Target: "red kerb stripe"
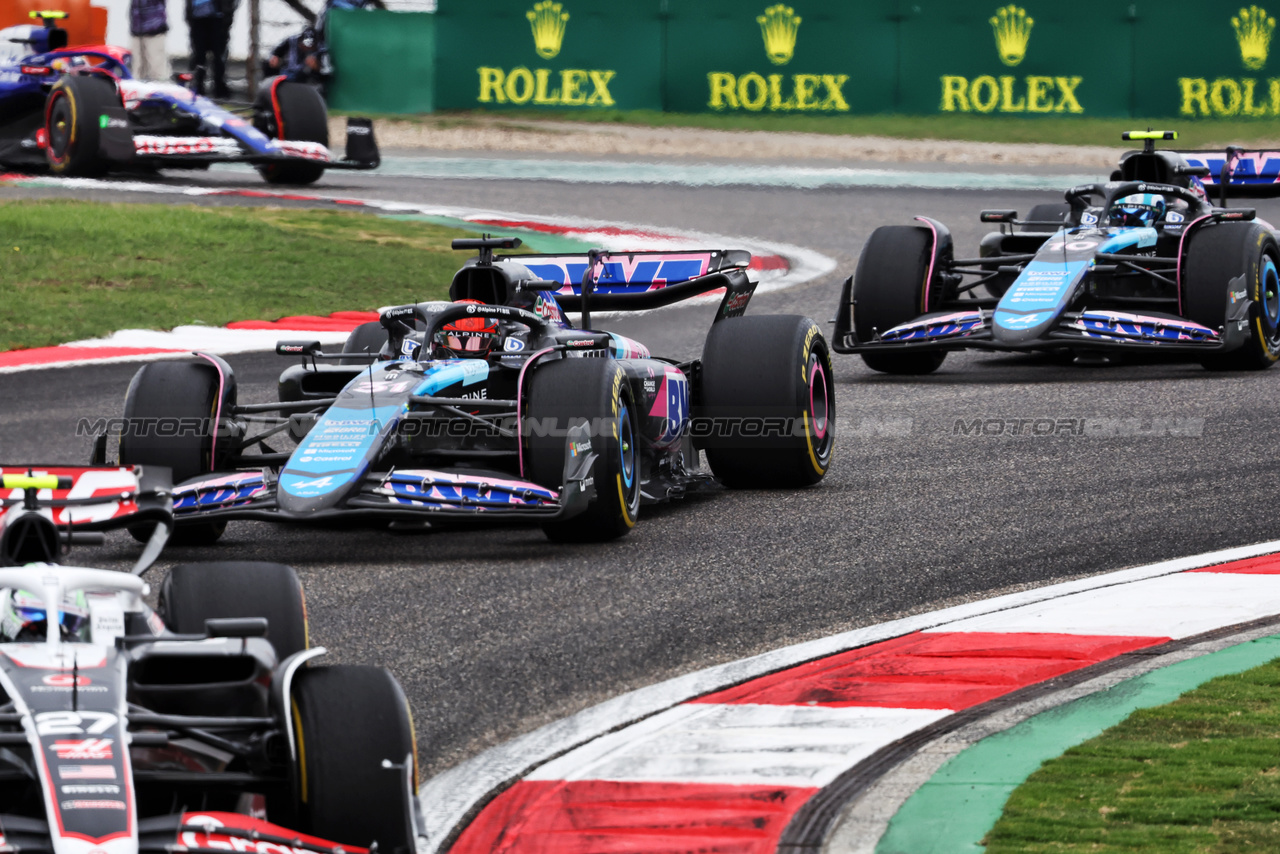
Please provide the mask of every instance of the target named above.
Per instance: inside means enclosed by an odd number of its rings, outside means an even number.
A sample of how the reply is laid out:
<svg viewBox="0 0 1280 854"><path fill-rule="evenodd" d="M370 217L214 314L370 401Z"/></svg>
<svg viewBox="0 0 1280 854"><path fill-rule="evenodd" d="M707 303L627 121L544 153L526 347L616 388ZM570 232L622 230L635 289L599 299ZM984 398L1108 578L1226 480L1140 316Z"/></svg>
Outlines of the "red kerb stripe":
<svg viewBox="0 0 1280 854"><path fill-rule="evenodd" d="M816 792L815 788L636 782L584 781L520 781L496 798L473 820L450 850L450 854L690 854L773 854L783 829L800 806Z"/></svg>
<svg viewBox="0 0 1280 854"><path fill-rule="evenodd" d="M1276 553L1194 570L1190 572L1205 573L1252 574L1280 574L1280 553Z"/></svg>
<svg viewBox="0 0 1280 854"><path fill-rule="evenodd" d="M744 703L773 705L868 706L888 708L963 709L1045 680L1133 651L1166 642L1169 638L1026 633L941 632L917 633L842 653L773 674L691 701L699 703Z"/></svg>

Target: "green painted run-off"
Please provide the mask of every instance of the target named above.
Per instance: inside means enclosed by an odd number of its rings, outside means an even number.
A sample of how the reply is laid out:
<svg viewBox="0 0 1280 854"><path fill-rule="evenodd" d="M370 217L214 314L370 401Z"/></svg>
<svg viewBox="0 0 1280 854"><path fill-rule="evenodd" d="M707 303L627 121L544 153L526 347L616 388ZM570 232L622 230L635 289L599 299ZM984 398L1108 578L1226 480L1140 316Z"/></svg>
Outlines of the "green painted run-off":
<svg viewBox="0 0 1280 854"><path fill-rule="evenodd" d="M984 849L980 842L993 827L1012 791L1044 762L1120 723L1136 710L1167 704L1211 679L1248 670L1280 656L1280 636L1271 636L1159 669L1030 718L1005 731L985 738L951 759L908 799L890 822L888 829L877 845L876 854L980 854Z"/></svg>

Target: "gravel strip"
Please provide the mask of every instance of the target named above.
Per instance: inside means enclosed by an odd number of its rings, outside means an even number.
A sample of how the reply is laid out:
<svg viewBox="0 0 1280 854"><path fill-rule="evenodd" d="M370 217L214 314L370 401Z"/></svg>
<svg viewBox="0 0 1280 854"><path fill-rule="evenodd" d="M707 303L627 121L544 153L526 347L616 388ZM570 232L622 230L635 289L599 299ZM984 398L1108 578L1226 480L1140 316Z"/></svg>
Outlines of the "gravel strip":
<svg viewBox="0 0 1280 854"><path fill-rule="evenodd" d="M866 161L890 163L921 163L1032 166L1069 166L1106 171L1114 167L1120 148L1033 144L1011 145L991 143L842 136L811 133L739 131L527 120L470 120L464 125L379 119L374 125L381 148L431 151L480 151L708 159ZM344 138L344 118L332 118L330 136L335 142Z"/></svg>

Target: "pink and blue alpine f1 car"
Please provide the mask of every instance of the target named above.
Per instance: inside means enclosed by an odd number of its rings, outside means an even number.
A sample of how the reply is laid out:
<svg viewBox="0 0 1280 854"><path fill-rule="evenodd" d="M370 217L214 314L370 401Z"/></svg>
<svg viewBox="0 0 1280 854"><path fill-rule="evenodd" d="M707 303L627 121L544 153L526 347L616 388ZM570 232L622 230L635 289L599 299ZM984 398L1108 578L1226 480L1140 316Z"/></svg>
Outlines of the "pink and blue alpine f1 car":
<svg viewBox="0 0 1280 854"><path fill-rule="evenodd" d="M866 244L854 276L845 281L839 304L833 345L836 352L860 354L869 367L886 373L921 374L938 369L948 352L965 348L1088 354L1144 351L1182 354L1213 370L1269 368L1280 358L1280 235L1249 208L1226 208L1227 191L1280 196L1275 169L1280 161L1229 150L1225 156L1154 149L1156 140L1177 138L1174 132L1150 131L1123 134L1125 139L1144 140L1143 150L1127 152L1109 182L1076 186L1065 192L1065 203L1036 205L1024 221L1012 210L982 211L981 221L999 224L1000 230L982 238L978 258L955 258L950 232L940 222L920 215L915 225L878 227ZM1219 207L1211 203L1212 189L1222 192ZM1271 164L1271 173L1254 168L1260 163Z"/></svg>
<svg viewBox="0 0 1280 854"><path fill-rule="evenodd" d="M119 458L130 463L168 466L174 473L175 537L208 541L220 535L228 520L247 519L325 524L346 519L433 525L504 520L540 524L553 540L609 540L630 531L642 503L665 502L716 480L733 487L802 486L819 482L830 465L834 434L834 384L826 341L812 319L796 316L743 316L757 283L748 276L749 252L727 250L496 256L493 250L519 247L519 239L480 238L454 241L454 247L479 251L452 279L449 302L426 302L386 308L379 320L354 329L341 353L325 353L315 341L280 342L276 352L301 359L280 376L276 403L239 405L231 366L211 354L194 361L151 363L137 373L126 396ZM718 306L700 358L682 360L655 356L639 341L593 327L590 312L655 309L698 295L718 296ZM277 442L288 430L299 439L290 451ZM580 325L572 326L566 312L581 312Z"/></svg>

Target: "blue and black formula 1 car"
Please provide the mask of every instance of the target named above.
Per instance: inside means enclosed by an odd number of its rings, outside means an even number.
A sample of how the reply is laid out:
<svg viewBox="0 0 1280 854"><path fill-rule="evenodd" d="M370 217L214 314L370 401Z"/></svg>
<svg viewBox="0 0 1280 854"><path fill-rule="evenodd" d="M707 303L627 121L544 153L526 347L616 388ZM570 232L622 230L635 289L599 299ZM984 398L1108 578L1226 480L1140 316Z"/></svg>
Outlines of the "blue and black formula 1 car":
<svg viewBox="0 0 1280 854"><path fill-rule="evenodd" d="M318 342L280 342L276 352L302 358L279 377L279 403L238 405L232 368L216 356L144 365L127 392L119 458L130 463L165 465L174 470L177 539L214 540L232 518L325 523L343 519L422 524L510 520L538 523L555 540L609 540L630 531L642 503L664 502L717 480L731 487L802 486L819 482L830 465L833 441L834 387L827 343L813 320L797 316L743 316L757 283L746 274L751 255L740 250L494 256L494 250L519 247L519 239L483 238L454 241L454 248L479 250L450 283L451 302L420 303L384 309L379 320L354 329L341 353L323 353ZM685 361L656 357L637 341L591 327L591 311L644 310L723 291L701 358ZM271 448L289 428L303 436L291 452ZM569 324L565 311L582 313L580 329ZM701 468L699 451L705 451L710 472ZM255 433L265 415L271 426ZM106 459L103 440L95 456Z"/></svg>
<svg viewBox="0 0 1280 854"><path fill-rule="evenodd" d="M1110 182L1077 186L1065 192L1066 203L1035 205L1026 221L1012 211L982 211L981 221L1000 224L1000 231L982 238L978 259L955 259L949 230L933 218L915 217L919 225L879 227L866 244L854 276L844 282L836 322L834 350L860 354L869 367L886 373L923 374L939 368L948 351L971 348L1013 351L1039 350L1081 354L1131 351L1179 353L1213 370L1269 368L1280 358L1280 244L1273 226L1256 218L1254 209L1225 207L1227 190L1244 189L1255 194L1280 195L1280 185L1241 166L1254 161L1229 153L1215 161L1201 153L1155 150L1155 140L1177 138L1173 131L1126 132L1124 139L1144 140L1143 150L1127 152ZM1212 206L1205 183L1222 191L1222 207Z"/></svg>
<svg viewBox="0 0 1280 854"><path fill-rule="evenodd" d="M116 169L202 169L217 161L253 163L269 183L312 184L328 169L374 169L380 162L370 120L348 120L346 157L338 160L330 150L326 105L315 88L280 77L265 81L252 108L233 112L179 85L132 79L129 51L114 46L67 46L67 31L55 25L63 12L30 13L44 23L0 29L0 167L45 170L64 176L97 176Z"/></svg>

